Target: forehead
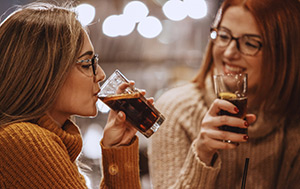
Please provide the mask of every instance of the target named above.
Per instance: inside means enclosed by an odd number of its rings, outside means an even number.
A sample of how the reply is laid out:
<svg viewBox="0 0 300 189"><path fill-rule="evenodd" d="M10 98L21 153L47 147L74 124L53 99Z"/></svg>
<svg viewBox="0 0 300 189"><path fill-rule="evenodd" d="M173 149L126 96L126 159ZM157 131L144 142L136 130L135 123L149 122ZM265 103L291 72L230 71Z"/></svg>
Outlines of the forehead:
<svg viewBox="0 0 300 189"><path fill-rule="evenodd" d="M94 51L94 49L88 34L86 34L88 33L84 31L84 40L82 49L80 54L83 54L88 51Z"/></svg>
<svg viewBox="0 0 300 189"><path fill-rule="evenodd" d="M233 34L236 35L249 34L253 34L260 35L260 33L255 19L253 15L247 10L244 7L240 6L230 6L225 12L221 21L220 26L225 27L232 31Z"/></svg>

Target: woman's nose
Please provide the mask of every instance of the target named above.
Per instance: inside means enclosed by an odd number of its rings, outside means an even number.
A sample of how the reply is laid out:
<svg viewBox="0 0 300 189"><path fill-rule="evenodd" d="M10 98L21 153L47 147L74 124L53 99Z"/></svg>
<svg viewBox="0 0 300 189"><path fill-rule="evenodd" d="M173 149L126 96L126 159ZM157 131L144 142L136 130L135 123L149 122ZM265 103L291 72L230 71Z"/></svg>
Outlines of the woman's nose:
<svg viewBox="0 0 300 189"><path fill-rule="evenodd" d="M97 73L94 78L95 78L95 82L98 82L96 83L103 81L106 77L105 73L101 67L99 66L101 65L97 65Z"/></svg>
<svg viewBox="0 0 300 189"><path fill-rule="evenodd" d="M228 57L229 58L237 58L241 55L240 54L237 44L238 46L237 41L233 40L232 40L226 48L224 52L224 56Z"/></svg>

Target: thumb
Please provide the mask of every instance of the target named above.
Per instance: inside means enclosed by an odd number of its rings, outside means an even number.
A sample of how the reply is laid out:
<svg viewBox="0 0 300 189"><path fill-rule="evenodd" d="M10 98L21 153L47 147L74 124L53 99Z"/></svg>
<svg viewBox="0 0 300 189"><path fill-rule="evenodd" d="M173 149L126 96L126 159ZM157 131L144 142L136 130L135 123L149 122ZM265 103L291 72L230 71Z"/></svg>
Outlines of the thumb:
<svg viewBox="0 0 300 189"><path fill-rule="evenodd" d="M125 113L121 111L119 111L117 115L117 117L115 123L116 125L120 125L124 123L122 122L124 122L126 118L125 117Z"/></svg>

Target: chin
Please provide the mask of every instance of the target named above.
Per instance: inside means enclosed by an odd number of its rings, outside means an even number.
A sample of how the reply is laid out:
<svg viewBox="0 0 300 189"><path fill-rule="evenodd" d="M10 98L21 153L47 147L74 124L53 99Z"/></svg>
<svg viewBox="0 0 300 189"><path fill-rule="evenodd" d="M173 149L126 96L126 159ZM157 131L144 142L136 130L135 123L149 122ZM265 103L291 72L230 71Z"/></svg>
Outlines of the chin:
<svg viewBox="0 0 300 189"><path fill-rule="evenodd" d="M90 117L91 116L93 117L97 116L98 112L99 111L95 108L91 113Z"/></svg>
<svg viewBox="0 0 300 189"><path fill-rule="evenodd" d="M84 111L84 110L77 114L78 115L84 117L93 117L97 116L98 112L97 108L96 107L87 111Z"/></svg>

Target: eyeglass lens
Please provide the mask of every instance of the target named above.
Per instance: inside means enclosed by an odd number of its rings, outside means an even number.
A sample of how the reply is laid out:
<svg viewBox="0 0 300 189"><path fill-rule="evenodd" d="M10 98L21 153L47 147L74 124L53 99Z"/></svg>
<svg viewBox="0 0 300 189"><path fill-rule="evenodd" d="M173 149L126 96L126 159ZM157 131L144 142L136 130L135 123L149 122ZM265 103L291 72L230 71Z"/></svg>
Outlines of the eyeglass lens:
<svg viewBox="0 0 300 189"><path fill-rule="evenodd" d="M211 31L211 37L216 45L220 46L221 47L225 47L229 45L232 40L235 40L237 44L237 49L243 54L249 55L253 56L254 55L260 50L261 46L262 46L260 42L256 39L257 37L253 35L244 35L238 38L233 37L230 32L226 30L221 28L222 29L215 29Z"/></svg>
<svg viewBox="0 0 300 189"><path fill-rule="evenodd" d="M92 63L93 74L96 76L97 75L97 71L98 59L98 55L94 55L94 56L91 61Z"/></svg>

